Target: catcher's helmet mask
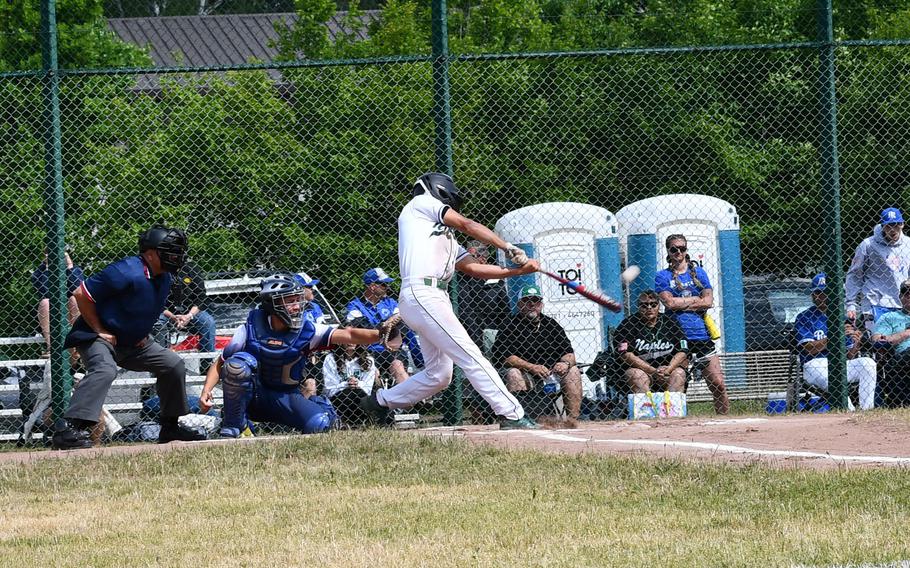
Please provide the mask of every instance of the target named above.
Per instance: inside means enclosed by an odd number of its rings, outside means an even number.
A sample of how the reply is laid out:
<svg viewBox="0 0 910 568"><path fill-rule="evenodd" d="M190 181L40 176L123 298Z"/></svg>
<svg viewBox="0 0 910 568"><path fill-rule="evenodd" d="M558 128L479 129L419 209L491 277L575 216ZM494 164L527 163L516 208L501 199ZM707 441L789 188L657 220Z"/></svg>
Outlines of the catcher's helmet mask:
<svg viewBox="0 0 910 568"><path fill-rule="evenodd" d="M416 180L412 193L413 196L428 193L443 203L449 206L456 211L459 211L464 202L465 194L459 190L450 176L442 173L434 172L424 174Z"/></svg>
<svg viewBox="0 0 910 568"><path fill-rule="evenodd" d="M188 240L185 232L180 229L165 227L161 225L154 225L139 236L139 249L140 253L150 250L157 250L163 270L172 273L179 271L185 265L188 248Z"/></svg>
<svg viewBox="0 0 910 568"><path fill-rule="evenodd" d="M299 330L302 326L306 301L303 294L304 286L290 275L277 274L261 280L259 300L264 310L269 314L278 318L293 330Z"/></svg>

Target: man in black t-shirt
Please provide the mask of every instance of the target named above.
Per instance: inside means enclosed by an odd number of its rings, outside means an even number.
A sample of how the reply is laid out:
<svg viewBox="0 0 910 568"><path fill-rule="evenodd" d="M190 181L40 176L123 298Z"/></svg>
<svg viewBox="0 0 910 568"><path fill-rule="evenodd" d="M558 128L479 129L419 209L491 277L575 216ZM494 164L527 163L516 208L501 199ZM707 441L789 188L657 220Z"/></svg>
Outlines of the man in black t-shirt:
<svg viewBox="0 0 910 568"><path fill-rule="evenodd" d="M216 322L208 310L209 301L207 297L204 277L194 264L186 263L173 277L165 309L160 317L155 329L155 340L166 347L170 347L169 332L171 328L199 335L199 352L215 352L216 330Z"/></svg>
<svg viewBox="0 0 910 568"><path fill-rule="evenodd" d="M576 363L574 350L565 331L559 323L542 313L543 301L539 288L535 285L527 285L521 291L517 305L517 312L509 318L494 343L492 360L494 364L504 369L504 381L509 391L513 393L526 409L534 407L535 393L547 392L552 388L555 393L557 384L561 390L568 418L579 417L582 394L581 375Z"/></svg>
<svg viewBox="0 0 910 568"><path fill-rule="evenodd" d="M683 392L685 384L685 366L687 359L688 347L684 332L675 319L659 312L660 301L657 293L650 289L641 293L638 299L638 311L624 320L617 329L614 335L617 355L626 368L624 374L633 394L663 389L674 392Z"/></svg>

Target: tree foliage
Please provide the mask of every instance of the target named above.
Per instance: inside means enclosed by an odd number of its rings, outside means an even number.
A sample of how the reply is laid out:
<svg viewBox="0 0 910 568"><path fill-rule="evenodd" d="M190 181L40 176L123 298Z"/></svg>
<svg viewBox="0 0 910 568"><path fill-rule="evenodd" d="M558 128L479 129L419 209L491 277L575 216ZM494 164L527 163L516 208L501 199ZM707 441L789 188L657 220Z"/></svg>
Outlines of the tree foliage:
<svg viewBox="0 0 910 568"><path fill-rule="evenodd" d="M313 67L275 72L254 71L158 76L149 88L133 77L85 76L64 78L62 92L68 238L88 273L134 250L137 233L153 221L188 227L194 259L207 271L264 267L305 270L321 278L330 296L342 302L359 290L358 277L369 266L395 267L395 220L413 177L433 167L434 120L430 63ZM805 275L820 265L822 200L819 168L818 53L810 48L560 58L546 57L452 63L451 76L455 175L458 183L472 192L465 212L489 225L516 207L552 201L585 201L615 211L636 200L658 194L701 192L733 202L741 217L745 271ZM814 3L806 0L675 1L573 0L450 2L450 45L454 54L802 41L814 37ZM838 59L845 243L848 249L870 232L876 209L906 203L910 53L905 47L839 49ZM30 299L26 276L42 246L40 84L36 78L0 80L0 153L4 206L0 211L0 230L7 234L5 293L13 307L0 324L6 329L21 328ZM430 53L430 0L389 0L365 40L355 33L358 11L350 11L348 33L330 43L324 23L337 7L330 0L296 0L298 24L278 39L280 59L352 58ZM65 59L74 67L137 64L145 55L100 32L97 0L61 0L61 34L74 33ZM905 37L910 12L884 1L841 8L839 37ZM6 21L0 58L5 69L34 68L38 44L26 38L36 2L0 5Z"/></svg>

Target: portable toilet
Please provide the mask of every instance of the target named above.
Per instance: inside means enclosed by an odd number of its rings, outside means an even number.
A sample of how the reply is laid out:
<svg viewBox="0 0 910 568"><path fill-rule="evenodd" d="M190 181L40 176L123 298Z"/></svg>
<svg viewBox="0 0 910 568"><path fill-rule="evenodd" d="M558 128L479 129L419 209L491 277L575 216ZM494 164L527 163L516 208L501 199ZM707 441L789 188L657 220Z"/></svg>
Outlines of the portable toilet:
<svg viewBox="0 0 910 568"><path fill-rule="evenodd" d="M714 307L708 312L722 329L721 337L717 344L719 351L740 352L745 350L745 330L739 219L734 205L720 199L699 194L674 194L653 197L635 202L619 210L616 215L618 221L621 252L626 265L638 265L641 270L640 276L629 285L629 298L633 304L641 292L654 287L656 271L667 268L665 240L670 234L683 234L687 240L689 257L706 271L714 291Z"/></svg>
<svg viewBox="0 0 910 568"><path fill-rule="evenodd" d="M619 245L616 218L611 212L603 208L582 203L556 202L529 206L510 212L499 219L495 226L496 232L506 240L523 249L529 256L540 261L542 268L569 280L575 280L589 288L598 288L613 298L621 298ZM539 273L509 278L506 283L513 311L520 291L525 284L534 283L540 287L544 302L544 313L558 321L563 327L572 343L579 364L590 363L609 343L609 329L618 325L623 315L612 313L579 295L572 289L545 275ZM594 384L584 380L586 395L593 399ZM500 263L505 265L504 253L500 251Z"/></svg>

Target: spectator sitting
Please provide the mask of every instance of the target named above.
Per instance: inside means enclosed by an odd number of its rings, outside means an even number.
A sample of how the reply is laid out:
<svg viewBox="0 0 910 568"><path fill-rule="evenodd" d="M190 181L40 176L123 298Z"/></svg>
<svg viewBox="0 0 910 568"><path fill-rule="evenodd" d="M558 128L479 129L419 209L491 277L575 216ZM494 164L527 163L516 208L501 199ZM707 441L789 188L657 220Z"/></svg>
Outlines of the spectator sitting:
<svg viewBox="0 0 910 568"><path fill-rule="evenodd" d="M899 297L899 286L907 277L910 266L910 239L903 234L904 221L900 210L896 208L887 208L881 212L879 225L874 228L873 235L863 240L857 248L845 281L847 319L856 320L858 307L857 299L860 294L869 305L865 307L865 320L877 323L882 315L890 311L900 311L902 304Z"/></svg>
<svg viewBox="0 0 910 568"><path fill-rule="evenodd" d="M199 350L203 352L215 352L215 343L216 325L213 317L208 311L208 301L204 277L192 263L187 263L175 274L165 309L159 319L155 333L156 341L164 347L170 347L169 332L173 329L199 335Z"/></svg>
<svg viewBox="0 0 910 568"><path fill-rule="evenodd" d="M45 351L43 357L50 357L50 323L49 276L47 268L47 249L44 253L44 261L31 273L31 281L39 300L38 304L37 315L41 332L45 342ZM74 264L67 249L64 254L66 269L66 284L68 319L71 326L80 315L76 301L72 295L85 278L82 268Z"/></svg>
<svg viewBox="0 0 910 568"><path fill-rule="evenodd" d="M375 362L364 346L346 344L337 346L324 359L322 368L324 381L323 393L332 403L337 410L343 424L350 426L363 425L368 418L360 406L361 399L371 394L374 386L377 373Z"/></svg>
<svg viewBox="0 0 910 568"><path fill-rule="evenodd" d="M522 288L517 305L517 313L510 317L498 335L493 347L493 363L505 368L504 381L508 389L526 409L532 409L549 400L548 395L540 396L545 381L559 381L568 418L579 418L582 394L581 375L576 363L574 350L565 331L558 322L542 313L543 301L539 288L535 285L527 285Z"/></svg>
<svg viewBox="0 0 910 568"><path fill-rule="evenodd" d="M294 278L304 287L303 296L306 303L305 308L305 317L316 323L326 324L327 317L321 305L314 300L314 287L320 283L320 280L312 278L305 272L301 272L294 275Z"/></svg>
<svg viewBox="0 0 910 568"><path fill-rule="evenodd" d="M895 354L885 362L880 388L884 404L890 407L897 406L905 406L910 404L910 280L904 280L900 285L899 294L902 310L884 313L875 325L873 339L876 343L885 342L893 347Z"/></svg>
<svg viewBox="0 0 910 568"><path fill-rule="evenodd" d="M351 299L346 308L346 321L350 327L373 328L399 312L398 302L389 296L389 286L393 279L382 269L377 267L366 271L363 277L365 287L363 297ZM389 376L396 385L408 378L406 354L402 352L394 353L387 350L378 342L368 348L375 360L380 374ZM405 330L405 339L417 366L423 366L422 356L416 338L412 332Z"/></svg>
<svg viewBox="0 0 910 568"><path fill-rule="evenodd" d="M303 286L304 312L305 318L315 323L326 324L328 319L321 305L314 301L314 287L319 284L320 280L311 278L307 273L301 272L294 275L294 279ZM317 394L317 384L322 381L322 365L324 358L324 351L311 352L307 370L307 376L302 385L301 391L304 396L309 397Z"/></svg>
<svg viewBox="0 0 910 568"><path fill-rule="evenodd" d="M620 324L615 333L616 352L626 368L624 374L632 393L641 393L660 390L683 392L685 385L685 366L687 359L687 343L684 332L675 319L659 312L659 297L655 291L647 290L638 296L638 312L628 317Z"/></svg>
<svg viewBox="0 0 910 568"><path fill-rule="evenodd" d="M806 382L823 390L828 391L827 326L826 308L827 304L826 279L825 273L820 273L813 278L811 296L814 306L798 314L795 320L795 333L801 361L803 362L803 375ZM863 332L848 322L846 324L847 368L848 383L859 383L859 403L862 410L873 409L876 386L876 362L871 358L858 356ZM853 404L849 401L849 408L853 411Z"/></svg>

